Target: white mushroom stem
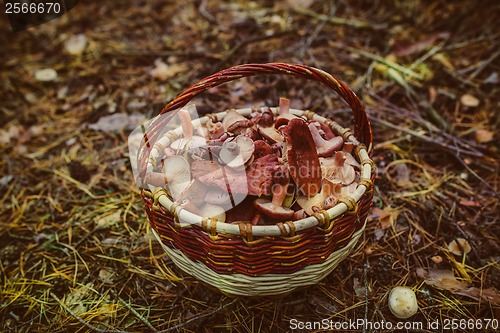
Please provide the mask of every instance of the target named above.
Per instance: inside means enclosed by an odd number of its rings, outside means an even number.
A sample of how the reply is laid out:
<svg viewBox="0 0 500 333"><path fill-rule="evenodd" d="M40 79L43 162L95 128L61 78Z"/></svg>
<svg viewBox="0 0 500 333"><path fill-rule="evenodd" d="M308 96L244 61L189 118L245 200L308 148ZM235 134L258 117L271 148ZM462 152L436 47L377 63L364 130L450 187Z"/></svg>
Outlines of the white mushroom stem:
<svg viewBox="0 0 500 333"><path fill-rule="evenodd" d="M279 115L289 114L290 106L290 100L286 98L281 97L279 100Z"/></svg>
<svg viewBox="0 0 500 333"><path fill-rule="evenodd" d="M318 157L327 157L332 155L336 151L340 150L344 142L341 136L334 137L330 140L326 140L322 137L318 128L314 123L310 123L308 126L317 149Z"/></svg>
<svg viewBox="0 0 500 333"><path fill-rule="evenodd" d="M192 122L191 117L188 111L184 109L181 109L178 113L181 123L182 131L185 139L190 140L191 140L193 136L193 132L194 128Z"/></svg>
<svg viewBox="0 0 500 333"><path fill-rule="evenodd" d="M274 183L272 189L272 204L277 207L281 207L286 197L287 193L288 183L284 184Z"/></svg>

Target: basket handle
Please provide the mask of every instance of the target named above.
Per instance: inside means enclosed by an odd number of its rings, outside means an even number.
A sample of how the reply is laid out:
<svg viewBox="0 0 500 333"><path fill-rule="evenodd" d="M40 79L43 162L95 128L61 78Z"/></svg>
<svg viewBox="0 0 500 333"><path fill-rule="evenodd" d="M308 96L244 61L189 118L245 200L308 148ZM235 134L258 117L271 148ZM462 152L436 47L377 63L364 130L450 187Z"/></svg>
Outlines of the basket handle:
<svg viewBox="0 0 500 333"><path fill-rule="evenodd" d="M263 74L271 74L292 75L319 82L327 86L337 92L351 108L354 116L354 134L357 139L371 149L372 139L372 130L364 108L359 99L351 89L334 76L320 69L298 64L272 63L264 64L247 64L234 66L220 71L205 78L191 86L164 107L160 114L167 114L166 116L160 117L158 121L154 122L148 130L148 137L146 137L146 146L150 141L154 142L162 128L177 112L181 108L199 94L209 89L231 81L247 77Z"/></svg>

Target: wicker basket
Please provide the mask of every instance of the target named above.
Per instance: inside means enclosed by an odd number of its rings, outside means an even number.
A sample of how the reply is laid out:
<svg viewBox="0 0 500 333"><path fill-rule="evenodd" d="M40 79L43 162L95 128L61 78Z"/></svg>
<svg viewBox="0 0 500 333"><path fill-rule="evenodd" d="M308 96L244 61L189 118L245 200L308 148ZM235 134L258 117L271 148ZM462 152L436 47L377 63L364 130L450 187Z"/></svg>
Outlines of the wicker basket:
<svg viewBox="0 0 500 333"><path fill-rule="evenodd" d="M184 106L193 98L208 89L236 79L263 74L287 74L320 82L337 92L350 106L354 115L354 133L334 122L309 111L291 110L293 114L325 123L337 134L357 145L354 153L361 166L361 178L353 196L340 198L339 203L330 209L321 211L308 218L265 226L254 226L249 223L230 224L195 215L172 202L163 188L151 188L141 191L145 208L155 235L174 263L187 273L227 294L252 296L273 295L287 293L298 287L315 284L325 277L350 253L364 229L366 217L373 197L374 163L369 157L372 141L371 128L363 107L355 94L335 77L321 70L305 66L278 63L240 65L223 70L200 81L189 88L166 106L161 113L165 116L150 125L137 161L145 172L152 170L160 149L156 145L165 147L179 135L178 131L161 132L162 128L178 109ZM202 125L210 119L222 120L226 113L222 112L199 118ZM250 115L251 109L239 109L240 114ZM189 223L179 223L179 218Z"/></svg>

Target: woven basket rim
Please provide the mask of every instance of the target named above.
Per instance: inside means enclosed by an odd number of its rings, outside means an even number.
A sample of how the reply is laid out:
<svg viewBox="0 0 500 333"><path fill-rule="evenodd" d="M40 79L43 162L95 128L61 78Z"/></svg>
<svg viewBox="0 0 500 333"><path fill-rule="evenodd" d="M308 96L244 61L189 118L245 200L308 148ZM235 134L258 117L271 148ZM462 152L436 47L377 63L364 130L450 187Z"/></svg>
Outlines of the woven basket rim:
<svg viewBox="0 0 500 333"><path fill-rule="evenodd" d="M355 191L352 195L341 198L339 203L330 209L321 211L304 219L289 221L280 224L262 226L249 224L245 231L247 238L266 236L278 236L293 235L298 231L326 224L345 213L350 214L357 214L358 203L365 193L373 189L372 179L374 172L374 164L369 155L366 147L360 143L351 131L335 122L312 112L295 109L290 109L290 113L327 124L337 135L341 135L345 141L354 143L357 147L354 154L361 166L361 178ZM202 217L188 211L177 203L172 202L164 188L149 185L149 191L155 202L159 204L173 215L181 228L195 225L202 228L215 238L220 233L235 235L242 235L241 223L230 223L219 221L213 218ZM155 144L151 150L147 164L147 173L153 171L156 159L160 153L159 147L166 147L182 134L180 127L165 133ZM224 111L192 120L194 126L202 125L215 117L221 121L228 111ZM252 112L252 108L242 108L235 110L243 115L248 115ZM277 107L271 107L272 112L277 114Z"/></svg>

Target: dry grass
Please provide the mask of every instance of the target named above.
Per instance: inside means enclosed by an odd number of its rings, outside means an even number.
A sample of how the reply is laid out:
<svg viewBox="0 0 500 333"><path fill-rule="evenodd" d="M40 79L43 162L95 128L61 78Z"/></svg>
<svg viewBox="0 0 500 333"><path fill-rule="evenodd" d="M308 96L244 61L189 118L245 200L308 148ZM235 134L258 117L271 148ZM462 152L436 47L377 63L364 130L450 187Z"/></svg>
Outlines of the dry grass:
<svg viewBox="0 0 500 333"><path fill-rule="evenodd" d="M391 286L408 285L416 290L421 311L410 320L421 322L451 319L500 319L500 253L498 136L499 112L499 4L494 1L396 1L392 3L356 1L320 2L307 8L292 9L283 1L256 1L249 10L243 2L200 1L181 6L158 1L136 1L136 6L116 1L82 3L64 17L25 32L0 34L1 56L0 203L0 327L2 332L258 332L290 332L290 320L310 321L333 320L397 321L388 310L386 299ZM367 107L374 129L378 175L373 214L356 251L320 284L281 297L251 299L225 297L177 269L153 238L129 167L126 130L99 132L85 127L111 111L151 115L190 84L215 71L234 64L269 61L300 62L334 72L357 91ZM207 111L266 100L275 104L279 95L289 96L295 105L346 121L350 114L334 95L326 93L313 84L285 78L262 78L229 85L207 95L203 101ZM452 288L452 281L431 286L417 273L417 269L453 271L458 281L476 289ZM84 32L89 42L82 56L72 56L63 51L66 38ZM473 250L464 258L449 253L447 244L458 237L467 239ZM171 77L156 80L148 73L160 57L173 68ZM36 82L33 71L47 66L59 72L56 82ZM462 97L467 94L480 100L476 107ZM0 27L8 29L4 18ZM494 134L490 142L485 135Z"/></svg>

